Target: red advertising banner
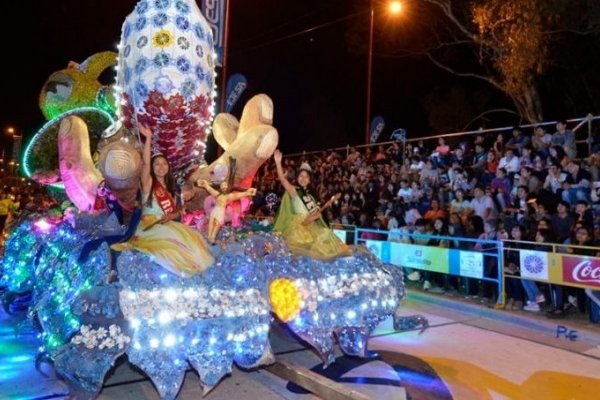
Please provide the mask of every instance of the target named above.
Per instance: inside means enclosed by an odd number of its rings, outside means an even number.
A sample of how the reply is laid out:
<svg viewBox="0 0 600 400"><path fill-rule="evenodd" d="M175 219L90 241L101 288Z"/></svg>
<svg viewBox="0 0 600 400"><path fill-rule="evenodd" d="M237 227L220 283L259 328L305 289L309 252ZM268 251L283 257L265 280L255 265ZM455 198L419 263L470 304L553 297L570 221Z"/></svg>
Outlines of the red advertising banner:
<svg viewBox="0 0 600 400"><path fill-rule="evenodd" d="M600 258L588 257L582 257L562 256L563 274L563 281L567 284L569 283L600 288Z"/></svg>

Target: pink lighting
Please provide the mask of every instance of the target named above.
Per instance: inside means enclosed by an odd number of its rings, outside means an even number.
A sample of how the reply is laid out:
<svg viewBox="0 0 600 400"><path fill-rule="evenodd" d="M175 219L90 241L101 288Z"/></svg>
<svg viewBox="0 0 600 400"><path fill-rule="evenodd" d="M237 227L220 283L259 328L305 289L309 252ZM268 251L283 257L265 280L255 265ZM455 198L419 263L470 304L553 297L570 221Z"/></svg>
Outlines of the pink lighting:
<svg viewBox="0 0 600 400"><path fill-rule="evenodd" d="M48 222L46 219L42 218L34 223L35 228L36 226L36 231L40 232L41 233L48 233L50 230L54 225Z"/></svg>

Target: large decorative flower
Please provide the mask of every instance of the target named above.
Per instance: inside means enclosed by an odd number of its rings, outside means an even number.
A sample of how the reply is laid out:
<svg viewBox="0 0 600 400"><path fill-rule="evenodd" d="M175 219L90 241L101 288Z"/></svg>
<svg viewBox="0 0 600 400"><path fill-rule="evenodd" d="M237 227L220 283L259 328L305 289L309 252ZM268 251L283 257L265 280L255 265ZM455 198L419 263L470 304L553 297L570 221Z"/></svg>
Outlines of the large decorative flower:
<svg viewBox="0 0 600 400"><path fill-rule="evenodd" d="M296 317L300 311L301 307L301 299L297 289L293 282L288 279L282 278L278 278L271 282L269 286L269 296L274 313L284 322L288 322Z"/></svg>
<svg viewBox="0 0 600 400"><path fill-rule="evenodd" d="M154 35L152 39L153 43L154 46L162 49L166 48L170 46L174 43L174 38L170 31L169 31L165 29L162 29L157 32Z"/></svg>

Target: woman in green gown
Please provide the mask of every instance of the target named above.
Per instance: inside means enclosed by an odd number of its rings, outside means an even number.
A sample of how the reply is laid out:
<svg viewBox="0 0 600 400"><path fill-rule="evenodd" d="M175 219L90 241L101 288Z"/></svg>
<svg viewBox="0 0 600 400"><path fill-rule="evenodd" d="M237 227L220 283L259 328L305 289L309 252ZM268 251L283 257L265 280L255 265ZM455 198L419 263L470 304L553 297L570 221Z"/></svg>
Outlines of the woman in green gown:
<svg viewBox="0 0 600 400"><path fill-rule="evenodd" d="M274 230L281 233L293 254L298 255L303 255L322 260L327 260L337 257L350 255L350 250L333 232L326 224L322 218L321 212L328 207L335 201L337 196L333 197L320 207L310 191L310 170L301 167L297 180L298 185L294 186L287 180L281 164L282 154L279 150L275 150L274 157L278 177L285 190L281 205L275 220Z"/></svg>

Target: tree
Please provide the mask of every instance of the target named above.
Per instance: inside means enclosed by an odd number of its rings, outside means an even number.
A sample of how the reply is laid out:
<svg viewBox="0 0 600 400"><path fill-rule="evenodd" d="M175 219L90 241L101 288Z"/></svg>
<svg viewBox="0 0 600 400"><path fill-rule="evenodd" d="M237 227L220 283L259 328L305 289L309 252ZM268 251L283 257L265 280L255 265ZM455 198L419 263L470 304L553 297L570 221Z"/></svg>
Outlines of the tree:
<svg viewBox="0 0 600 400"><path fill-rule="evenodd" d="M409 45L408 53L424 54L437 66L457 76L470 77L485 81L510 98L520 116L531 123L540 122L543 118L542 103L538 87L539 81L548 65L552 62L551 50L560 35L572 33L581 34L597 33L600 25L598 14L599 6L592 0L497 0L454 1L454 6L451 0L422 0L427 5L419 14L420 26L429 32L427 40L421 36L416 48Z"/></svg>

